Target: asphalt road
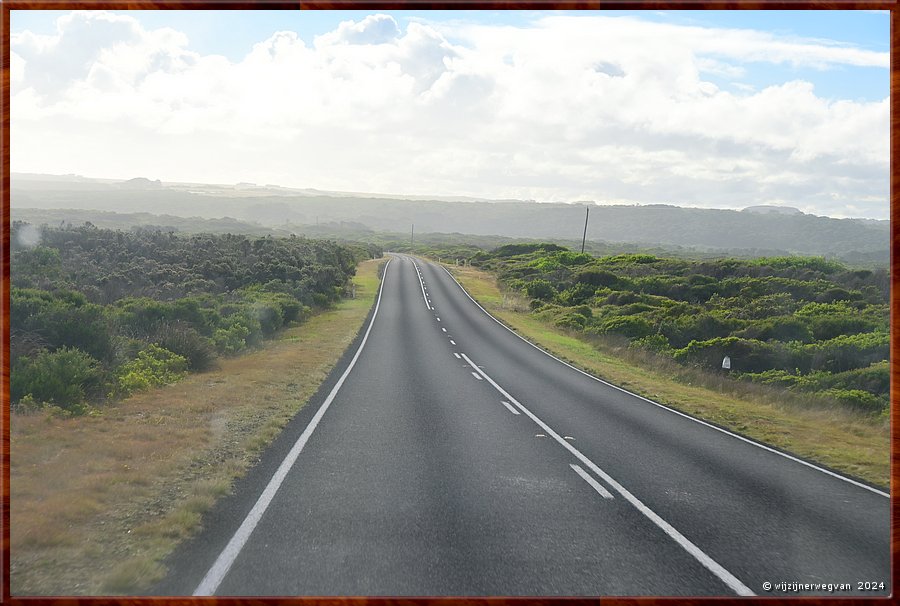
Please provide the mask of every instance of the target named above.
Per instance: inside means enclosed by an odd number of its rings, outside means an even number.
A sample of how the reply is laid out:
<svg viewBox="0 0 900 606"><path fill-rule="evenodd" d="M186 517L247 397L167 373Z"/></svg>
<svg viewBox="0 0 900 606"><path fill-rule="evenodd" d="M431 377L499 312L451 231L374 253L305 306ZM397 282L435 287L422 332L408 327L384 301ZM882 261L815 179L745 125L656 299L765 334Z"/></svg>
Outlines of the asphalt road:
<svg viewBox="0 0 900 606"><path fill-rule="evenodd" d="M526 343L482 311L443 268L398 254L389 262L373 318L313 402L309 403L237 488L207 516L204 530L169 558L171 573L154 593L173 595L662 595L685 596L784 595L883 596L890 593L889 500L885 494L702 423L587 376ZM847 584L849 589L806 588L794 593L764 583Z"/></svg>

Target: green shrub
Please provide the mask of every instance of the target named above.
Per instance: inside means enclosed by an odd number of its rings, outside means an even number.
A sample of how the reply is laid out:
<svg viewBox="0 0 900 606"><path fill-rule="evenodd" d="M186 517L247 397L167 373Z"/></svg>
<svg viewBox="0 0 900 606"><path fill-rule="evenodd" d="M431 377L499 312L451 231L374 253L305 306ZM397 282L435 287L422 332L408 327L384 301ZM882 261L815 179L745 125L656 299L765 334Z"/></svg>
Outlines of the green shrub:
<svg viewBox="0 0 900 606"><path fill-rule="evenodd" d="M809 363L811 370L824 370L835 373L866 367L876 362L887 360L889 356L890 338L887 333L874 332L851 335L844 335L828 340L803 346L803 353L808 356Z"/></svg>
<svg viewBox="0 0 900 606"><path fill-rule="evenodd" d="M836 337L873 331L878 328L878 322L872 319L871 312L864 317L849 303L845 301L837 301L830 303L809 303L797 311L796 315L807 321L816 340L829 340Z"/></svg>
<svg viewBox="0 0 900 606"><path fill-rule="evenodd" d="M890 370L888 361L874 362L869 366L839 373L823 373L827 378L820 382L824 387L831 387L847 389L859 389L879 395L888 396L890 385Z"/></svg>
<svg viewBox="0 0 900 606"><path fill-rule="evenodd" d="M569 311L559 316L554 320L554 324L558 327L579 331L583 329L586 323L586 317L580 314Z"/></svg>
<svg viewBox="0 0 900 606"><path fill-rule="evenodd" d="M82 294L69 291L58 291L54 292L14 288L10 294L10 323L16 330L38 333L47 348L51 350L63 347L76 348L99 360L109 361L114 353L112 342L113 331L108 317L100 305L88 303Z"/></svg>
<svg viewBox="0 0 900 606"><path fill-rule="evenodd" d="M850 390L833 388L820 392L820 395L837 400L843 404L869 412L880 412L888 407L889 404L887 398L881 398L868 392L861 390Z"/></svg>
<svg viewBox="0 0 900 606"><path fill-rule="evenodd" d="M618 285L620 281L619 277L615 274L609 271L595 268L591 268L580 271L572 277L576 283L585 284L595 287L599 287L604 286L609 287Z"/></svg>
<svg viewBox="0 0 900 606"><path fill-rule="evenodd" d="M138 354L137 358L122 365L117 371L114 395L125 396L154 387L173 383L183 378L187 373L188 362L186 358L157 345L152 344Z"/></svg>
<svg viewBox="0 0 900 606"><path fill-rule="evenodd" d="M778 293L746 300L731 300L727 303L723 302L722 307L731 313L736 317L753 320L766 319L773 317L788 315L794 313L798 305L788 293Z"/></svg>
<svg viewBox="0 0 900 606"><path fill-rule="evenodd" d="M246 348L247 346L247 338L250 334L250 328L239 322L235 322L226 328L220 328L215 330L213 337L214 346L219 353L227 355L232 355Z"/></svg>
<svg viewBox="0 0 900 606"><path fill-rule="evenodd" d="M593 316L592 309L587 305L580 305L573 308L572 311L585 317L586 318L590 318Z"/></svg>
<svg viewBox="0 0 900 606"><path fill-rule="evenodd" d="M741 379L765 385L773 385L788 388L796 386L801 380L800 376L781 369L771 369L766 371L755 373L745 373L741 375Z"/></svg>
<svg viewBox="0 0 900 606"><path fill-rule="evenodd" d="M727 337L700 341L692 341L685 347L674 351L673 355L677 361L688 363L711 369L721 369L722 359L726 356L731 358L732 369L736 371L756 373L771 369L777 357L777 353L773 346L759 341L734 337Z"/></svg>
<svg viewBox="0 0 900 606"><path fill-rule="evenodd" d="M667 339L661 334L658 333L639 338L632 341L628 347L638 349L639 348L662 354L671 354L672 349Z"/></svg>
<svg viewBox="0 0 900 606"><path fill-rule="evenodd" d="M634 303L622 306L618 313L623 316L630 315L634 315L650 311L654 309L653 307L644 303Z"/></svg>
<svg viewBox="0 0 900 606"><path fill-rule="evenodd" d="M648 321L643 318L635 316L615 316L601 323L598 328L598 332L602 334L617 334L634 339L638 339L649 335L654 332L654 329Z"/></svg>
<svg viewBox="0 0 900 606"><path fill-rule="evenodd" d="M555 257L540 257L528 263L528 266L536 269L542 272L546 273L560 268L562 265Z"/></svg>
<svg viewBox="0 0 900 606"><path fill-rule="evenodd" d="M118 321L121 332L131 337L144 338L151 336L159 329L161 325L173 319L174 311L172 304L144 297L123 299L117 302L116 307L120 310Z"/></svg>
<svg viewBox="0 0 900 606"><path fill-rule="evenodd" d="M829 261L822 257L783 257L776 257L760 258L747 262L758 266L766 266L777 269L809 270L826 274L831 274L845 269L841 264Z"/></svg>
<svg viewBox="0 0 900 606"><path fill-rule="evenodd" d="M816 296L816 301L822 303L829 303L839 301L848 301L861 299L862 297L861 293L855 291L853 292L843 288L830 288Z"/></svg>
<svg viewBox="0 0 900 606"><path fill-rule="evenodd" d="M550 282L546 280L535 280L528 283L525 288L527 295L534 299L539 299L545 301L551 300L556 294L556 290Z"/></svg>
<svg viewBox="0 0 900 606"><path fill-rule="evenodd" d="M31 414L42 410L46 408L48 404L34 399L34 397L29 393L22 397L18 402L14 404L14 408L21 414Z"/></svg>
<svg viewBox="0 0 900 606"><path fill-rule="evenodd" d="M491 254L500 257L507 257L530 253L538 251L557 251L566 250L564 247L550 243L526 243L524 244L510 244L501 246L493 250Z"/></svg>
<svg viewBox="0 0 900 606"><path fill-rule="evenodd" d="M62 348L55 351L42 351L33 358L19 358L11 373L11 400L16 403L29 394L35 400L52 403L65 410L76 413L84 412L83 402L88 395L93 395L100 387L103 377L103 373L99 362L87 353L74 348Z"/></svg>
<svg viewBox="0 0 900 606"><path fill-rule="evenodd" d="M577 253L567 250L555 252L554 257L559 263L565 266L581 265L592 262L594 258L590 255L585 253Z"/></svg>
<svg viewBox="0 0 900 606"><path fill-rule="evenodd" d="M251 306L251 311L259 322L262 333L264 337L269 338L283 325L283 317L279 306L272 303L256 302Z"/></svg>
<svg viewBox="0 0 900 606"><path fill-rule="evenodd" d="M623 305L641 302L644 300L644 295L628 291L615 291L606 296L605 301L607 304L614 305Z"/></svg>
<svg viewBox="0 0 900 606"><path fill-rule="evenodd" d="M202 371L210 369L214 365L215 354L211 340L199 334L194 328L183 322L164 323L152 339L160 346L185 358L188 364L188 368L193 371Z"/></svg>
<svg viewBox="0 0 900 606"><path fill-rule="evenodd" d="M559 301L565 305L570 306L582 305L593 298L596 288L590 285L581 283L577 284L559 294Z"/></svg>
<svg viewBox="0 0 900 606"><path fill-rule="evenodd" d="M654 255L646 254L622 254L614 256L601 258L602 261L624 264L651 264L662 260Z"/></svg>
<svg viewBox="0 0 900 606"><path fill-rule="evenodd" d="M754 321L742 330L735 332L734 336L765 341L768 340L809 342L813 340L813 333L802 319L787 316Z"/></svg>
<svg viewBox="0 0 900 606"><path fill-rule="evenodd" d="M662 324L660 330L675 347L683 347L692 341L702 341L730 336L737 321L725 319L707 312L700 311L683 303L682 306L673 306L665 312L667 316L673 317L674 321L668 320Z"/></svg>
<svg viewBox="0 0 900 606"><path fill-rule="evenodd" d="M304 306L294 298L291 298L283 302L281 307L282 309L283 322L286 324L293 322L303 321L309 313L309 308Z"/></svg>

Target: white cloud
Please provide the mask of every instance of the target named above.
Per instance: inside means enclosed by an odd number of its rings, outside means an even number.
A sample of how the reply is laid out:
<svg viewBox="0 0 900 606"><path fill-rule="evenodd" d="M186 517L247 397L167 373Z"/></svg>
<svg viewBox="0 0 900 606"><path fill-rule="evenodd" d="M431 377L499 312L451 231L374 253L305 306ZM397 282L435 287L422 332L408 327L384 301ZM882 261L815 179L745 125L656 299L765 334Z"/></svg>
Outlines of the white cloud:
<svg viewBox="0 0 900 606"><path fill-rule="evenodd" d="M21 87L24 81L25 67L25 60L20 56L14 52L11 52L10 57L10 72L11 86L18 88Z"/></svg>
<svg viewBox="0 0 900 606"><path fill-rule="evenodd" d="M399 26L392 16L382 14L375 14L366 17L357 23L351 20L341 22L336 31L317 37L317 45L323 45L339 43L368 45L388 43L393 42L400 34Z"/></svg>
<svg viewBox="0 0 900 606"><path fill-rule="evenodd" d="M709 75L741 79L747 62L787 63L819 68L887 65L887 54L819 41L783 39L764 32L687 27L607 17L548 17L522 27L409 22L404 29L388 14L347 22L308 43L289 30L275 33L237 62L193 52L185 35L170 29L146 30L134 17L98 12L76 12L60 19L55 36L12 35L12 170L227 182L247 181L332 189L531 198L541 200L622 200L736 207L777 199L835 214L857 212L880 217L887 216L889 105L887 99L877 102L822 99L809 82L790 81L755 90L739 82L725 90L704 79Z"/></svg>

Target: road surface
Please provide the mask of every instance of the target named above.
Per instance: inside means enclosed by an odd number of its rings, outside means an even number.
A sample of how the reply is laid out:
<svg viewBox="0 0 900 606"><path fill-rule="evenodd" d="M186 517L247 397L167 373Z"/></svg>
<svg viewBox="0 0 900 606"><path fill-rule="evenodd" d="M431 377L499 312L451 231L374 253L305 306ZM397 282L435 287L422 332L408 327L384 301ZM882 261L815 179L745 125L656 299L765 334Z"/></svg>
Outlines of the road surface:
<svg viewBox="0 0 900 606"><path fill-rule="evenodd" d="M745 440L599 381L556 360L506 329L479 307L441 266L394 254L386 269L374 315L315 400L308 404L235 491L207 516L204 530L169 558L171 573L155 592L173 595L714 595L887 595L890 591L889 499L885 493ZM815 585L795 593L774 586L781 583L837 584L837 590Z"/></svg>

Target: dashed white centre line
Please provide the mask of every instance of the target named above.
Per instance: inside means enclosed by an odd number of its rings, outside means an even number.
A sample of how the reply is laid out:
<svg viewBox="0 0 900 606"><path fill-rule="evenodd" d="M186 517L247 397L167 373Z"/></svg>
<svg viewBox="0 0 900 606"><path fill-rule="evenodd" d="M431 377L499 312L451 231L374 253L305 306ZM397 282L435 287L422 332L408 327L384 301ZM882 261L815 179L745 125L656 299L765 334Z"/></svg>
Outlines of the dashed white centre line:
<svg viewBox="0 0 900 606"><path fill-rule="evenodd" d="M446 328L443 328L442 326L442 331L446 333L447 332Z"/></svg>
<svg viewBox="0 0 900 606"><path fill-rule="evenodd" d="M481 381L483 380L481 376L477 373L473 371L473 372L470 373L478 380Z"/></svg>
<svg viewBox="0 0 900 606"><path fill-rule="evenodd" d="M570 467L586 482L605 499L614 499L613 495L594 479L590 476L579 466L575 464L570 464Z"/></svg>
<svg viewBox="0 0 900 606"><path fill-rule="evenodd" d="M598 378L564 361L526 339L498 320L480 305L466 290L453 275L447 267L443 267L444 271L457 285L464 294L484 313L507 331L527 344L560 363L585 376L609 387L634 397L666 411L724 434L771 453L788 459L838 479L890 499L890 494L883 491L798 458L791 455L722 428L634 393L616 385Z"/></svg>
<svg viewBox="0 0 900 606"><path fill-rule="evenodd" d="M418 266L414 260L414 265L416 269L420 283L421 288L423 296L423 300L424 300L428 309L430 310L434 309L431 306L427 296L421 272L419 270Z"/></svg>
<svg viewBox="0 0 900 606"><path fill-rule="evenodd" d="M456 342L451 339L450 342L452 345L456 345Z"/></svg>
<svg viewBox="0 0 900 606"><path fill-rule="evenodd" d="M743 596L756 596L753 591L652 510L571 444L564 439L506 391L481 369L466 355L462 354L463 359L500 393L533 421L551 437L564 447L595 474L602 479L641 513L656 525L702 565L737 594Z"/></svg>
<svg viewBox="0 0 900 606"><path fill-rule="evenodd" d="M514 408L511 404L505 401L500 402L513 414L516 415L520 415L520 412Z"/></svg>
<svg viewBox="0 0 900 606"><path fill-rule="evenodd" d="M458 359L461 359L459 354L455 352L454 353L453 355Z"/></svg>
<svg viewBox="0 0 900 606"><path fill-rule="evenodd" d="M436 320L439 322L442 320L438 317L436 317Z"/></svg>

